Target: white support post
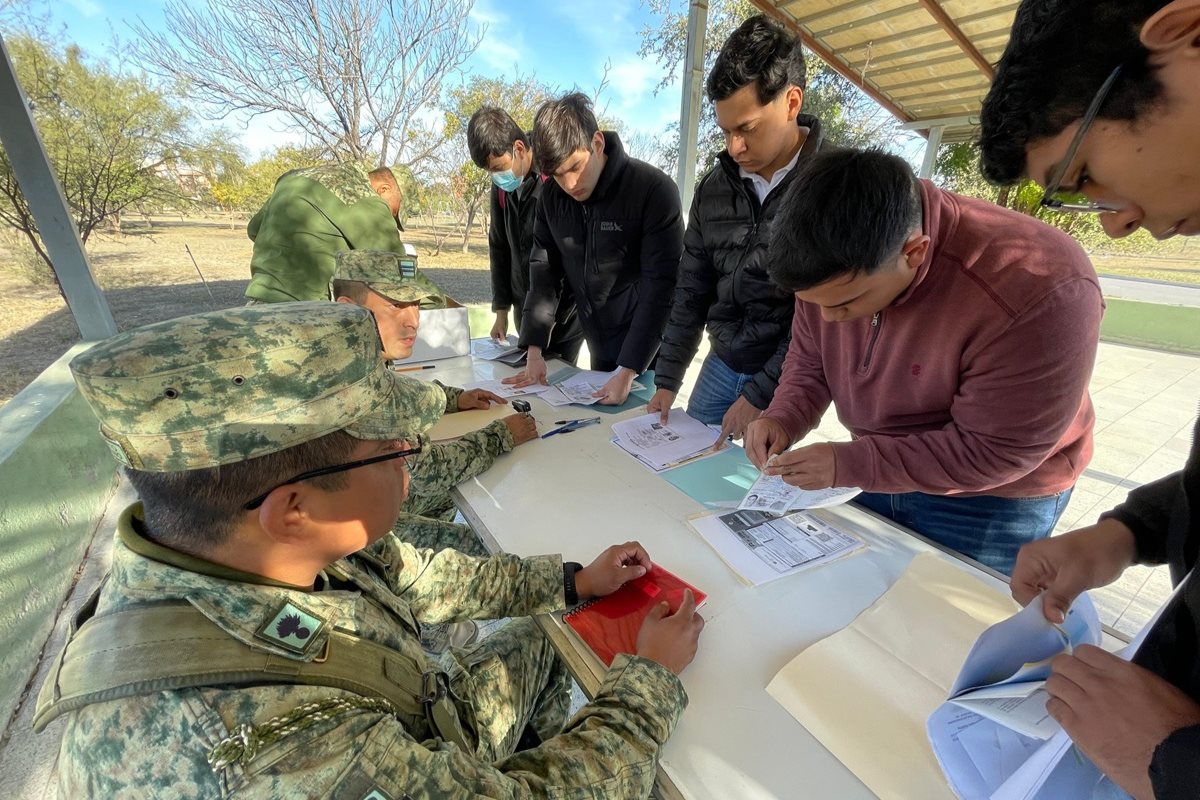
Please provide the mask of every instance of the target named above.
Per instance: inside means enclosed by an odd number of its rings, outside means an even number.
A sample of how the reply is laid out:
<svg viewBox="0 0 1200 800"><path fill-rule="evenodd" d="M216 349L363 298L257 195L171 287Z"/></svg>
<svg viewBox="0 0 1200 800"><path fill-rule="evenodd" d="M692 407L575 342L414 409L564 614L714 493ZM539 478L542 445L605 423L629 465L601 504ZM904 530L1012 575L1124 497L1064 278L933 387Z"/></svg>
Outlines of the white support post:
<svg viewBox="0 0 1200 800"><path fill-rule="evenodd" d="M71 213L51 166L23 93L17 81L12 61L2 36L0 38L0 145L4 148L34 219L68 306L84 340L99 340L115 335L117 328L106 300L96 282Z"/></svg>
<svg viewBox="0 0 1200 800"><path fill-rule="evenodd" d="M938 150L940 146L945 128L945 126L935 126L930 128L919 177L927 179L932 178L936 165Z"/></svg>
<svg viewBox="0 0 1200 800"><path fill-rule="evenodd" d="M685 218L690 209L696 175L697 145L701 105L701 90L703 78L705 41L708 7L708 0L691 0L689 7L686 48L681 96L680 139L676 181Z"/></svg>

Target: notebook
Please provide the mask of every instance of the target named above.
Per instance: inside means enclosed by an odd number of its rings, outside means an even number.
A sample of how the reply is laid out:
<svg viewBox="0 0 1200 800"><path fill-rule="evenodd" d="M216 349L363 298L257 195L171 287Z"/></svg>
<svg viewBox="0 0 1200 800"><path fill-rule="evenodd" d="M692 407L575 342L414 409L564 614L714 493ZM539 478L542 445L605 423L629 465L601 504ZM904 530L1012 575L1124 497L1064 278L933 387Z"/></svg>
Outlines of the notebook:
<svg viewBox="0 0 1200 800"><path fill-rule="evenodd" d="M564 615L563 619L606 665L610 666L617 653L635 653L638 634L645 618L655 605L666 600L673 614L682 605L685 590L691 588L697 607L702 605L707 595L656 564L646 575L627 583L610 595L586 602Z"/></svg>

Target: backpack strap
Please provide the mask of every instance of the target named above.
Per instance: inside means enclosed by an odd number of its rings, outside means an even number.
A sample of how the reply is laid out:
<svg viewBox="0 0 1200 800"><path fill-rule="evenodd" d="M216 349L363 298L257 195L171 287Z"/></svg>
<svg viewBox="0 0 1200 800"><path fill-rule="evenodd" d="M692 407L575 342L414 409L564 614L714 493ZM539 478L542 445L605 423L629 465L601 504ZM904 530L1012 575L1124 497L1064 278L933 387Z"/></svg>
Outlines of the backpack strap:
<svg viewBox="0 0 1200 800"><path fill-rule="evenodd" d="M502 211L506 209L506 200L507 192L502 189L498 189L498 196L499 206Z"/></svg>
<svg viewBox="0 0 1200 800"><path fill-rule="evenodd" d="M311 661L301 661L258 650L233 638L189 603L165 603L132 608L96 616L99 589L74 618L66 646L55 661L39 693L33 728L37 733L58 716L95 703L165 691L225 685L288 684L327 686L390 702L399 713L425 717L440 737L472 753L449 693L446 672L424 670L409 654L336 630L330 632L322 653Z"/></svg>

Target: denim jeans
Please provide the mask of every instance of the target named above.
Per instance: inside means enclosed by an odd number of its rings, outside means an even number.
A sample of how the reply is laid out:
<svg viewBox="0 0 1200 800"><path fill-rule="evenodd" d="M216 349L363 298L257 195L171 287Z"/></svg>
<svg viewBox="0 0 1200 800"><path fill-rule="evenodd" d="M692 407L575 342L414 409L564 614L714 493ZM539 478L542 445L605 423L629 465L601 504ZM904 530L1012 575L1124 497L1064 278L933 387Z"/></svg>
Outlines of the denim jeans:
<svg viewBox="0 0 1200 800"><path fill-rule="evenodd" d="M938 496L921 493L885 494L864 492L855 498L855 502L919 533L944 546L964 554L1002 573L1011 575L1018 551L1023 544L1049 536L1067 505L1072 490L1068 489L1056 495L1026 498Z"/></svg>
<svg viewBox="0 0 1200 800"><path fill-rule="evenodd" d="M744 386L754 376L736 372L714 353L710 352L704 362L689 399L687 414L705 424L721 424L725 414L740 395Z"/></svg>

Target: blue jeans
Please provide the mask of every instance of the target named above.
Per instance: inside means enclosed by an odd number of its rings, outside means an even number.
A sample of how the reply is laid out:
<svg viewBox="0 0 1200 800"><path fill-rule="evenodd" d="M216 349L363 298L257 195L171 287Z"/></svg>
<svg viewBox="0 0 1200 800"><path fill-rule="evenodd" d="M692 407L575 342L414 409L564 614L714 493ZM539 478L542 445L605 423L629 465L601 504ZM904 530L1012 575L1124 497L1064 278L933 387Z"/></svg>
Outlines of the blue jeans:
<svg viewBox="0 0 1200 800"><path fill-rule="evenodd" d="M744 386L754 376L736 372L714 353L710 352L704 361L699 375L690 396L687 411L688 415L705 424L721 424L725 414L740 395Z"/></svg>
<svg viewBox="0 0 1200 800"><path fill-rule="evenodd" d="M1068 489L1056 495L1026 498L938 496L921 493L885 494L863 492L855 498L855 502L917 532L930 539L970 557L1004 574L1011 575L1018 551L1023 544L1049 536L1068 503L1072 490Z"/></svg>

